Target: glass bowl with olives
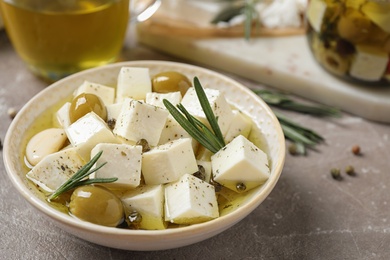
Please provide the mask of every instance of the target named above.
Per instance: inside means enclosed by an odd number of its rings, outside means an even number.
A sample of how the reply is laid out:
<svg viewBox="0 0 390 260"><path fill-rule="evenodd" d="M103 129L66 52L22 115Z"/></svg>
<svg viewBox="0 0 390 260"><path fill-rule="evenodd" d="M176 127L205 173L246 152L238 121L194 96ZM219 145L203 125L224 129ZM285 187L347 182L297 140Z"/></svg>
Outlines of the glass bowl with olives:
<svg viewBox="0 0 390 260"><path fill-rule="evenodd" d="M275 186L281 174L285 158L284 136L278 120L265 102L243 85L225 76L201 67L174 62L158 61L133 61L113 64L77 73L51 85L31 99L17 114L7 132L3 150L4 163L9 177L16 189L30 204L64 230L78 237L97 244L114 248L143 251L176 248L202 241L222 232L243 219L262 203Z"/></svg>

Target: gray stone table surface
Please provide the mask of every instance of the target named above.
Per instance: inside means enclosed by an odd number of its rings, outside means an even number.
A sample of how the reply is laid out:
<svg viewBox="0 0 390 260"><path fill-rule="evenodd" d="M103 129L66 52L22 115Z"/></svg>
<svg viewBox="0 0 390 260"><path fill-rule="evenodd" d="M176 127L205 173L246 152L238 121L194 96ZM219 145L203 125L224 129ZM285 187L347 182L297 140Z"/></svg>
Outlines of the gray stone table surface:
<svg viewBox="0 0 390 260"><path fill-rule="evenodd" d="M390 259L390 126L373 122L348 114L336 119L320 119L290 112L284 112L297 122L310 127L325 137L326 142L317 147L317 151L309 151L308 156L292 156L287 153L285 166L278 184L267 199L245 219L226 231L208 240L182 248L153 252L126 251L108 248L86 242L63 231L43 217L18 194L9 180L2 161L0 166L0 259L208 259ZM3 141L11 121L7 111L11 108L19 109L32 97L48 85L30 73L14 51L4 31L0 31L0 137ZM186 62L137 45L136 39L128 37L122 55L122 60L169 60ZM330 174L330 169L334 167L343 169L349 165L353 165L356 171L356 176L345 176L341 181L334 180ZM251 87L265 88L266 86L232 75L228 75ZM360 145L362 152L361 156L352 155L351 147L355 145Z"/></svg>

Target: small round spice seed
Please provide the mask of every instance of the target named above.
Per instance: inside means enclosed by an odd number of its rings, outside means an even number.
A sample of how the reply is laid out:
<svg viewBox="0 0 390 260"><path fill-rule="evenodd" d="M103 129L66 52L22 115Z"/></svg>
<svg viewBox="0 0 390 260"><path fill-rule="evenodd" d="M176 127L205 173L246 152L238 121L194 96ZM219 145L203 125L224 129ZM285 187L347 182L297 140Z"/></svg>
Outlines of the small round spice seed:
<svg viewBox="0 0 390 260"><path fill-rule="evenodd" d="M359 155L361 153L361 149L359 145L354 145L351 150L354 155Z"/></svg>
<svg viewBox="0 0 390 260"><path fill-rule="evenodd" d="M341 178L341 173L340 169L336 168L332 168L331 171L330 171L333 178L336 179L340 180Z"/></svg>
<svg viewBox="0 0 390 260"><path fill-rule="evenodd" d="M355 175L355 171L353 166L349 165L345 168L346 175L347 174L351 176L354 176Z"/></svg>
<svg viewBox="0 0 390 260"><path fill-rule="evenodd" d="M297 155L298 153L297 148L295 144L291 144L288 146L288 150L291 155Z"/></svg>

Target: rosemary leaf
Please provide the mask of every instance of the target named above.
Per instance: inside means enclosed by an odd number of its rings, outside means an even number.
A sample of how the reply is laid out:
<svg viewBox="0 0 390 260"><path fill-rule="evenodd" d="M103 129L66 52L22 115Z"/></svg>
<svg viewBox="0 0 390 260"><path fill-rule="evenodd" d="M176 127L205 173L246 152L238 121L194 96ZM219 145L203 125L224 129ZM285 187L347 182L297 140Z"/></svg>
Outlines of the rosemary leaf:
<svg viewBox="0 0 390 260"><path fill-rule="evenodd" d="M214 153L218 152L221 149L225 146L225 142L223 136L219 127L217 119L214 114L211 107L203 88L198 78L196 76L194 79L194 87L200 104L211 128L210 129L203 123L190 114L185 108L182 104L178 104L177 108L171 103L164 98L163 103L167 109L170 113L181 126L196 140L207 149Z"/></svg>
<svg viewBox="0 0 390 260"><path fill-rule="evenodd" d="M214 153L216 153L219 149L220 148L216 147L208 140L206 138L202 132L184 116L182 115L178 109L176 109L174 105L167 100L165 99L164 98L163 103L172 116L186 131L191 136L207 149Z"/></svg>
<svg viewBox="0 0 390 260"><path fill-rule="evenodd" d="M221 131L216 118L213 112L207 97L201 84L199 80L196 76L194 79L194 87L199 100L201 106L211 127L214 132L214 133L220 142L224 146L225 146L225 142Z"/></svg>
<svg viewBox="0 0 390 260"><path fill-rule="evenodd" d="M97 167L92 170L90 170L95 164L100 157L102 153L102 151L101 151L95 155L92 159L79 170L70 178L48 197L49 202L50 201L56 199L57 197L63 193L82 185L85 185L85 183L91 184L96 183L108 183L113 182L117 180L117 178L102 178L83 180L83 179L99 169L105 165L107 163L104 163Z"/></svg>
<svg viewBox="0 0 390 260"><path fill-rule="evenodd" d="M216 24L220 22L228 22L233 18L243 13L244 13L245 7L246 6L242 3L238 3L240 4L230 4L216 15L211 22L212 24Z"/></svg>
<svg viewBox="0 0 390 260"><path fill-rule="evenodd" d="M280 108L292 111L308 114L321 117L340 117L341 115L340 110L332 107L324 106L307 105L293 100L286 95L282 94L283 93L268 90L260 89L252 89L252 91L261 97L267 104L279 107Z"/></svg>
<svg viewBox="0 0 390 260"><path fill-rule="evenodd" d="M308 146L313 146L323 141L325 139L324 138L314 131L308 128L302 126L290 120L286 117L280 113L279 113L275 111L274 112L278 119L280 123L286 138L296 143L301 143Z"/></svg>

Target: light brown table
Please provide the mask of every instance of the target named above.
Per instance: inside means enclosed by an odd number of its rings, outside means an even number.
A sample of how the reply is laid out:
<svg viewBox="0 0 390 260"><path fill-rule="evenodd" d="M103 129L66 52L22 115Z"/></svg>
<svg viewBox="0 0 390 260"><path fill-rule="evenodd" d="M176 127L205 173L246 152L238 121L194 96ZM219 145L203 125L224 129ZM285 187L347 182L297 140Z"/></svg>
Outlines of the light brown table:
<svg viewBox="0 0 390 260"><path fill-rule="evenodd" d="M135 252L112 249L89 243L66 233L45 219L16 192L7 176L2 161L0 165L0 259L207 259L390 259L390 126L368 121L345 113L340 119L320 119L289 112L284 112L296 121L312 128L324 136L327 142L319 146L317 151L309 151L308 156L295 157L287 154L285 166L280 180L271 194L255 211L238 224L221 234L208 240L187 247L157 252ZM30 73L14 51L4 31L0 31L0 138L3 140L11 120L7 112L10 107L18 109L37 93L48 85ZM137 45L130 29L122 55L122 60L169 60L186 62ZM344 174L343 180L338 181L331 178L330 169L335 166L343 169L348 165L353 165L357 173L353 178ZM234 78L250 87L266 87L230 74ZM351 153L351 147L356 144L360 145L363 156L356 156Z"/></svg>

